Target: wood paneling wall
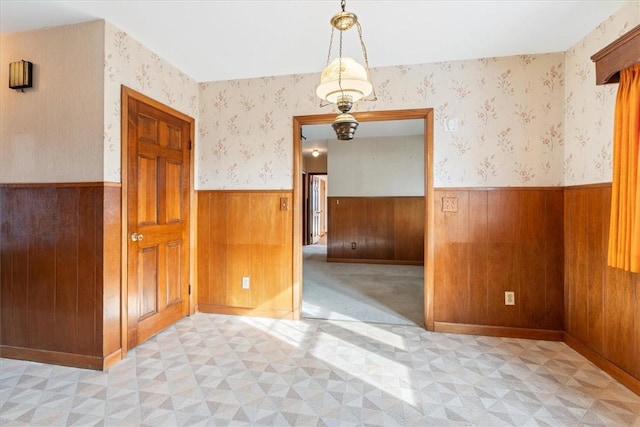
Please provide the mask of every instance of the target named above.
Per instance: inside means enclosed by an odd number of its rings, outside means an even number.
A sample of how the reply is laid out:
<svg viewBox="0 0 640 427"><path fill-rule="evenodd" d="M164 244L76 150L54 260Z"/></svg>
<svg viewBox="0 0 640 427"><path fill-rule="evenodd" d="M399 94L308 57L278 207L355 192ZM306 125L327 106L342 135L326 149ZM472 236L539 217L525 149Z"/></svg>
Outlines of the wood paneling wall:
<svg viewBox="0 0 640 427"><path fill-rule="evenodd" d="M640 275L606 266L611 196L611 184L565 188L565 195L565 322L565 329L568 336L567 342L585 354L640 395ZM606 364L611 364L624 372L617 372Z"/></svg>
<svg viewBox="0 0 640 427"><path fill-rule="evenodd" d="M504 188L500 189L435 189L435 273L434 314L437 330L464 332L455 328L450 324L483 325L489 327L467 332L493 334L491 327L504 328L496 333L518 336L517 329L541 330L541 334L520 336L561 339L562 335L557 332L545 335L543 330L561 331L563 327L563 192L562 188L528 189ZM452 198L457 204L457 212L443 212L443 198ZM515 306L505 306L505 291L515 291Z"/></svg>
<svg viewBox="0 0 640 427"><path fill-rule="evenodd" d="M198 309L203 312L256 315L293 318L292 269L292 206L292 195L290 191L276 192L250 192L198 191L198 205L197 255ZM242 289L242 276L250 277L250 289Z"/></svg>
<svg viewBox="0 0 640 427"><path fill-rule="evenodd" d="M424 197L328 197L328 224L327 257L330 261L348 261L422 265L424 261L424 241L425 207ZM352 249L352 242L357 246Z"/></svg>
<svg viewBox="0 0 640 427"><path fill-rule="evenodd" d="M97 184L23 185L0 185L0 355L5 356L89 368L102 369L119 359L120 339L120 187Z"/></svg>

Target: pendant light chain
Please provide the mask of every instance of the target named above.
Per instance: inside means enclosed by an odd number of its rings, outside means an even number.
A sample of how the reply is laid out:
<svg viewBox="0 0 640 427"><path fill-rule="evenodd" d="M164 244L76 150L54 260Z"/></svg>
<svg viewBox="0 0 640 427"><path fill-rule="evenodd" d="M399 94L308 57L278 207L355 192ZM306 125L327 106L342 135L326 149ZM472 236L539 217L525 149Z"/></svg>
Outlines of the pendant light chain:
<svg viewBox="0 0 640 427"><path fill-rule="evenodd" d="M360 42L365 63L365 68L367 75L368 80L372 83L372 79L370 74L370 69L367 52L365 44L363 40L362 31L361 27L360 22L356 22L356 25L359 37ZM377 95L375 89L375 85L372 84L372 92L373 98L369 99L372 101L377 101Z"/></svg>
<svg viewBox="0 0 640 427"><path fill-rule="evenodd" d="M331 55L333 43L334 35L335 28L332 26L330 37L330 40L328 52L327 56L326 67L330 64L331 59ZM325 100L321 98L320 99L319 107L323 107L327 106L331 104L330 102L325 102Z"/></svg>
<svg viewBox="0 0 640 427"><path fill-rule="evenodd" d="M326 65L328 66L330 64L332 47L333 43L334 33L335 29L332 25L332 29L331 31L329 47L328 52Z"/></svg>
<svg viewBox="0 0 640 427"><path fill-rule="evenodd" d="M342 67L343 61L343 32L341 29L339 39L339 59L338 82L338 86L341 92L341 96L344 97L344 91L342 85L342 71L343 65ZM342 0L343 8L343 12L346 2L345 0Z"/></svg>

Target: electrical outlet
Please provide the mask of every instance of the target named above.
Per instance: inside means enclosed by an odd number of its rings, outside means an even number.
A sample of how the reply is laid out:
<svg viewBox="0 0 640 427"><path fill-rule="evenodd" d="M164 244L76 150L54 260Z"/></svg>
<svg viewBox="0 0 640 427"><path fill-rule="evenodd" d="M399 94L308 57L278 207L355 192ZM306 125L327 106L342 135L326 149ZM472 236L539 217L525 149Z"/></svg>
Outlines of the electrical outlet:
<svg viewBox="0 0 640 427"><path fill-rule="evenodd" d="M249 289L250 287L250 280L249 276L243 276L242 279L242 288L245 289Z"/></svg>
<svg viewBox="0 0 640 427"><path fill-rule="evenodd" d="M351 249L355 250L357 246L356 242L351 242Z"/></svg>
<svg viewBox="0 0 640 427"><path fill-rule="evenodd" d="M511 291L505 291L505 305L515 305L515 292Z"/></svg>

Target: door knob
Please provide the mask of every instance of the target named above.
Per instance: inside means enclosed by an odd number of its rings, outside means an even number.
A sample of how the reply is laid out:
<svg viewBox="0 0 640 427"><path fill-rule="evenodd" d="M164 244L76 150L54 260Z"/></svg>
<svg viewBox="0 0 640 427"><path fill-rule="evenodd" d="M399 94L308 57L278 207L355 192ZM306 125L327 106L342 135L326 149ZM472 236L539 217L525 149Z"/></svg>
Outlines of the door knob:
<svg viewBox="0 0 640 427"><path fill-rule="evenodd" d="M144 238L143 234L133 233L131 235L131 240L135 242L136 241L142 241Z"/></svg>

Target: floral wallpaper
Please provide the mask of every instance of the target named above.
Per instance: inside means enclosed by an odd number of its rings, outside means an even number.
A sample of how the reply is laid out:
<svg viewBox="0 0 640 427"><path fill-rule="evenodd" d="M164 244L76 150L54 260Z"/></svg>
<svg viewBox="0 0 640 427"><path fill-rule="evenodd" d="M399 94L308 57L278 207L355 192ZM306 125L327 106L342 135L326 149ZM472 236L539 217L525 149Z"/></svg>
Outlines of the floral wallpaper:
<svg viewBox="0 0 640 427"><path fill-rule="evenodd" d="M640 2L627 2L617 13L602 23L589 34L566 52L565 89L565 146L563 163L564 185L575 185L593 183L610 182L612 178L612 149L614 108L618 85L614 84L595 86L595 66L590 57L610 43L640 23Z"/></svg>
<svg viewBox="0 0 640 427"><path fill-rule="evenodd" d="M192 117L197 118L198 112L198 86L195 81L134 39L106 21L105 28L104 87L104 181L109 182L121 182L121 173L120 169L121 157L120 125L121 121L121 84L129 87ZM195 145L198 146L197 135Z"/></svg>
<svg viewBox="0 0 640 427"><path fill-rule="evenodd" d="M564 72L564 53L554 53L380 68L371 71L378 98L376 102L361 102L355 109L362 111L433 107L435 111L434 175L436 187L479 186L542 186L562 184ZM330 113L330 107L319 109L315 91L319 75L308 74L206 83L200 84L199 144L197 148L197 189L292 189L292 117L298 115ZM444 132L444 121L449 118L458 118L458 132Z"/></svg>
<svg viewBox="0 0 640 427"><path fill-rule="evenodd" d="M594 68L589 56L640 22L639 2L631 1L567 52L378 68L371 71L378 98L376 102L360 102L355 111L433 107L435 111L434 146L435 187L550 186L609 181L611 172L611 126L617 85L594 86ZM295 75L203 83L199 84L113 25L105 23L105 72L104 181L120 182L120 84L126 85L197 119L196 148L196 189L291 189L293 185L292 168L292 116L329 113L332 107L320 108L314 91L320 74ZM457 132L445 132L444 123L449 117L458 119Z"/></svg>

